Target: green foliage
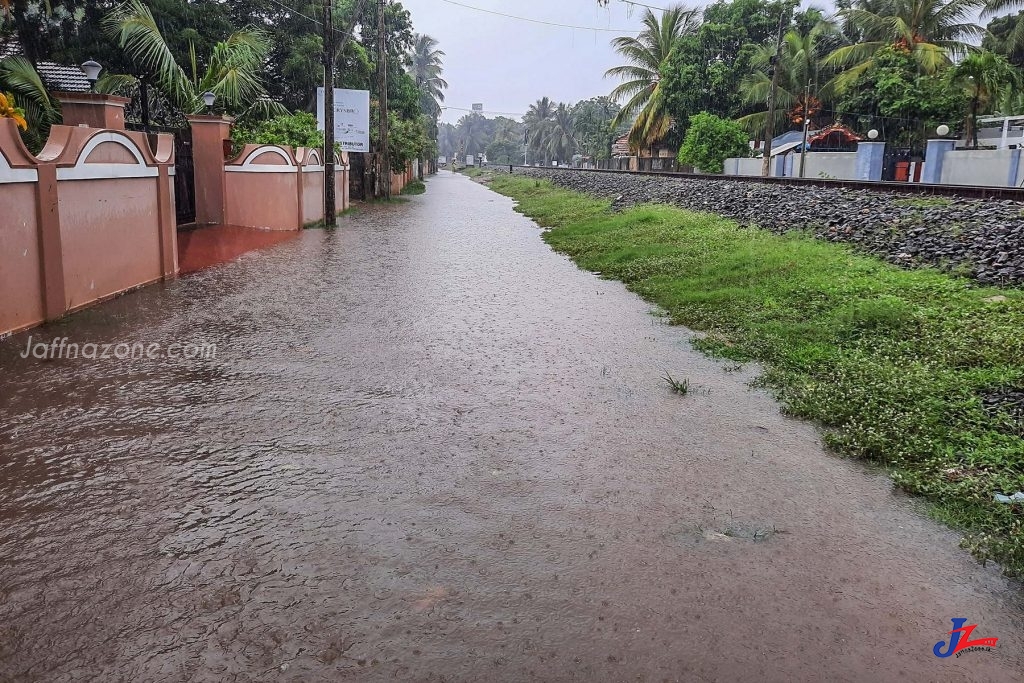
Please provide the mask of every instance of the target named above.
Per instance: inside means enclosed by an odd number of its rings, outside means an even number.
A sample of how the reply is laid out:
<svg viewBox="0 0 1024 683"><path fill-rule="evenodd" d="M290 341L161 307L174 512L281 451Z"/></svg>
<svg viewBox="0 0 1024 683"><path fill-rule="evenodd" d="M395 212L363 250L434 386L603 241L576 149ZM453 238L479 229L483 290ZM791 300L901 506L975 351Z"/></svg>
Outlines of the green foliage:
<svg viewBox="0 0 1024 683"><path fill-rule="evenodd" d="M692 165L706 173L722 173L723 163L726 158L750 155L747 135L737 123L706 113L699 113L690 117L690 124L678 156L680 162Z"/></svg>
<svg viewBox="0 0 1024 683"><path fill-rule="evenodd" d="M422 121L418 118L414 120L402 119L396 112L390 111L389 116L389 151L392 170L396 173L402 173L406 168L407 162L424 157L429 151L431 147L431 142L427 137Z"/></svg>
<svg viewBox="0 0 1024 683"><path fill-rule="evenodd" d="M400 194L405 195L420 195L426 193L426 184L419 180L412 180L403 187Z"/></svg>
<svg viewBox="0 0 1024 683"><path fill-rule="evenodd" d="M520 153L520 146L510 141L496 141L489 144L484 152L489 163L506 165L511 164L519 164L522 160Z"/></svg>
<svg viewBox="0 0 1024 683"><path fill-rule="evenodd" d="M910 55L900 50L885 47L876 54L872 65L846 90L835 106L841 118L851 125L862 130L877 128L884 138L900 146L922 149L925 141L940 123L951 125L962 118L967 106L967 98L963 90L955 86L943 75L920 74Z"/></svg>
<svg viewBox="0 0 1024 683"><path fill-rule="evenodd" d="M581 153L595 159L610 159L614 141L629 129L629 125L625 123L613 125L614 120L620 109L619 105L608 97L596 97L576 104L573 110L575 137L579 144Z"/></svg>
<svg viewBox="0 0 1024 683"><path fill-rule="evenodd" d="M726 219L664 206L646 206L612 213L606 202L519 177L495 174L491 187L518 200L518 209L552 229L543 236L554 248L572 257L580 267L620 281L667 312L672 321L707 333L698 346L739 360L758 359L767 369L762 381L776 392L790 414L816 421L826 428L825 443L838 452L886 466L896 484L933 502L936 516L966 532L965 545L981 559L999 560L1008 573L1024 573L1024 530L1019 507L993 502L993 494L1024 490L1024 426L1005 412L985 410L979 397L999 388L1024 387L1024 292L975 287L962 280L927 270L904 270L826 242L798 235L779 236L755 229L745 229Z"/></svg>
<svg viewBox="0 0 1024 683"><path fill-rule="evenodd" d="M322 131L318 131L316 118L312 114L304 112L296 112L293 114L283 115L245 125L236 125L232 131L232 140L239 144L268 144L295 147L324 148L324 135Z"/></svg>

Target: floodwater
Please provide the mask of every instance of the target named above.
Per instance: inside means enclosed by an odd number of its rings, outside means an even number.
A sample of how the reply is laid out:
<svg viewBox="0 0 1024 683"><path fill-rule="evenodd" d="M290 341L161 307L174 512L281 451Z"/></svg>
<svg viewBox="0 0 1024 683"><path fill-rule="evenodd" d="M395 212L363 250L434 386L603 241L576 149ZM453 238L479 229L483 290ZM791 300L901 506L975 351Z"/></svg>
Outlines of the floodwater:
<svg viewBox="0 0 1024 683"><path fill-rule="evenodd" d="M0 680L9 681L377 681L1004 681L1019 680L1024 658L1020 589L957 548L957 536L925 518L879 474L825 453L813 426L784 417L769 397L746 386L752 375L692 352L686 330L666 326L622 286L580 271L541 242L536 225L512 212L511 202L464 178L442 173L422 197L363 210L332 233L316 231L166 285L149 287L30 334L77 343L216 343L215 359L22 360L29 332L0 343ZM999 637L997 648L939 660L931 652L960 616L977 625L972 637ZM691 395L675 396L661 379L665 370L692 383Z"/></svg>

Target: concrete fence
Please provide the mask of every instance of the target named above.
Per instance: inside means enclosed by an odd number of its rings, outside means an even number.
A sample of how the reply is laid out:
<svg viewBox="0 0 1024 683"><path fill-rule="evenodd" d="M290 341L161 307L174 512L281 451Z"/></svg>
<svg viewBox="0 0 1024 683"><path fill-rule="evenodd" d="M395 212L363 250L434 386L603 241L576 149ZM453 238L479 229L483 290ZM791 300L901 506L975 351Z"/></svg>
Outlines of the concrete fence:
<svg viewBox="0 0 1024 683"><path fill-rule="evenodd" d="M1002 150L951 150L942 155L939 182L943 184L1018 187L1024 182L1024 165L1020 149L1004 149Z"/></svg>
<svg viewBox="0 0 1024 683"><path fill-rule="evenodd" d="M188 120L192 126L196 183L196 223L200 225L224 224L273 230L295 230L324 220L325 167L320 149L300 148L296 149L274 145L246 145L234 159L224 161L224 142L230 139L232 118L217 116L191 116ZM347 153L342 153L340 163L335 165L336 211L341 212L349 206L349 166Z"/></svg>
<svg viewBox="0 0 1024 683"><path fill-rule="evenodd" d="M33 156L24 146L13 120L0 118L0 249L0 335L22 330L139 286L176 276L178 268L173 183L173 139L159 134L154 152L144 134L113 129L66 125L53 127L47 144L38 156ZM102 100L107 96L84 95L79 98ZM65 111L68 124L75 120Z"/></svg>

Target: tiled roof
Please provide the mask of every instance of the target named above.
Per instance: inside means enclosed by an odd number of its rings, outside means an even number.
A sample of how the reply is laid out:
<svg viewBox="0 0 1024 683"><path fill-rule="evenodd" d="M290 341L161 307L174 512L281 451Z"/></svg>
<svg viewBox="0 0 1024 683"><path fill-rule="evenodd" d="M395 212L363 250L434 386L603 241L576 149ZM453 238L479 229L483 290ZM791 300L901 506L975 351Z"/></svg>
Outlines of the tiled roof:
<svg viewBox="0 0 1024 683"><path fill-rule="evenodd" d="M66 66L47 61L40 61L35 67L45 85L52 91L85 92L91 88L84 74L78 66ZM21 54L20 46L15 42L0 43L0 58L12 56Z"/></svg>

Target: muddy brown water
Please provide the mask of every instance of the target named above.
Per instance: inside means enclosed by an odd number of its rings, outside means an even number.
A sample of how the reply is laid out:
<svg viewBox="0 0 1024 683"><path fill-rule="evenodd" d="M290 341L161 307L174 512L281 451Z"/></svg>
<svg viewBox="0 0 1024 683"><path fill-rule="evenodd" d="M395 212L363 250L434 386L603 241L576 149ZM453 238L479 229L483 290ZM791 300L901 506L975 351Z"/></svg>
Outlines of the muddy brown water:
<svg viewBox="0 0 1024 683"><path fill-rule="evenodd" d="M215 360L22 360L28 333L0 342L0 679L7 681L309 681L313 680L504 681L1020 681L1024 652L1020 588L960 550L954 534L926 518L880 474L826 454L813 426L784 417L770 398L747 387L753 370L734 371L691 350L686 330L665 325L619 283L599 280L548 249L532 222L512 212L512 202L462 177L442 173L422 196L347 218L337 233L317 231L162 287L150 287L30 334L82 343L215 342ZM978 625L973 637L999 637L996 649L941 660L931 653L958 616ZM687 397L674 396L660 378L666 370L700 388Z"/></svg>

